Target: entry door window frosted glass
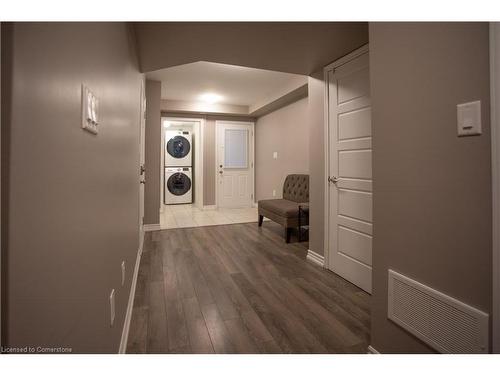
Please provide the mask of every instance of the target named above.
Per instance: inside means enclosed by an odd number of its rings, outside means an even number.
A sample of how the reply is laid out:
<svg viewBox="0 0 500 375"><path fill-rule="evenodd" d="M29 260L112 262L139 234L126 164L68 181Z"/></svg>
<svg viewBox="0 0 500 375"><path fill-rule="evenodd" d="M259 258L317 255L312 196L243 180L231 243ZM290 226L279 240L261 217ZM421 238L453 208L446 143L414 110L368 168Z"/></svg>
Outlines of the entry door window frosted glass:
<svg viewBox="0 0 500 375"><path fill-rule="evenodd" d="M225 151L225 168L248 168L248 129L225 129L225 141L224 145Z"/></svg>

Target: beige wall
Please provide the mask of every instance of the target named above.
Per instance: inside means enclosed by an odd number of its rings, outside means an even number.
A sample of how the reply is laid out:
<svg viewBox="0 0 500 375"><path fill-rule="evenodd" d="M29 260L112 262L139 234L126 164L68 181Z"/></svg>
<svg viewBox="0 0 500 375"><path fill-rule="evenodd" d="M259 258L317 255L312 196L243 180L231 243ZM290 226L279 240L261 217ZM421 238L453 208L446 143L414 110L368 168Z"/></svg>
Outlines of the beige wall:
<svg viewBox="0 0 500 375"><path fill-rule="evenodd" d="M324 208L325 204L324 189L325 183L324 166L324 89L323 70L319 70L310 76L308 83L309 95L308 99L309 103L308 112L309 140L309 149L310 197L310 220L309 249L321 255L324 255Z"/></svg>
<svg viewBox="0 0 500 375"><path fill-rule="evenodd" d="M128 39L128 32L125 23L42 23L18 23L9 31L2 29L2 142L7 139L2 148L2 237L4 317L2 344L12 346L72 347L74 352L117 352L120 340L138 246L138 193L140 76ZM100 99L100 132L96 136L81 129L81 83L86 84ZM109 322L109 295L112 288L116 290L116 319L113 327ZM121 287L121 261L127 261L126 286ZM4 111L10 101L9 112Z"/></svg>
<svg viewBox="0 0 500 375"><path fill-rule="evenodd" d="M368 35L366 22L352 23L348 22L177 22L144 22L134 24L137 33L142 71L146 72L198 61L207 61L286 72L308 75L334 60L367 43Z"/></svg>
<svg viewBox="0 0 500 375"><path fill-rule="evenodd" d="M161 99L161 111L164 112L187 113L211 113L215 115L227 114L241 116L245 116L249 114L249 107L245 105L236 105L221 103L210 103L194 101L176 100L171 100Z"/></svg>
<svg viewBox="0 0 500 375"><path fill-rule="evenodd" d="M161 112L160 108L161 96L161 82L158 81L146 80L146 109L145 144L145 164L146 170L145 177L146 181L145 188L145 201L144 224L159 224L159 214L161 198L160 193L160 186L161 150Z"/></svg>
<svg viewBox="0 0 500 375"><path fill-rule="evenodd" d="M373 136L374 223L372 320L371 343L379 352L427 352L431 350L418 340L387 320L387 270L393 269L486 312L491 313L491 191L488 23L445 23L370 23L370 60ZM474 137L457 138L456 104L481 99L483 135Z"/></svg>
<svg viewBox="0 0 500 375"><path fill-rule="evenodd" d="M205 126L203 134L203 144L204 148L203 153L203 177L204 181L203 194L204 206L216 205L216 186L215 188L216 180L216 172L215 170L216 154L215 144L216 140L216 119L212 118L205 118Z"/></svg>
<svg viewBox="0 0 500 375"><path fill-rule="evenodd" d="M273 199L272 191L276 189L276 198L281 198L284 179L290 173L309 173L309 141L308 118L308 99L304 98L259 118L256 123L255 132L255 163L256 185L256 199ZM273 154L277 150L278 158L273 160Z"/></svg>

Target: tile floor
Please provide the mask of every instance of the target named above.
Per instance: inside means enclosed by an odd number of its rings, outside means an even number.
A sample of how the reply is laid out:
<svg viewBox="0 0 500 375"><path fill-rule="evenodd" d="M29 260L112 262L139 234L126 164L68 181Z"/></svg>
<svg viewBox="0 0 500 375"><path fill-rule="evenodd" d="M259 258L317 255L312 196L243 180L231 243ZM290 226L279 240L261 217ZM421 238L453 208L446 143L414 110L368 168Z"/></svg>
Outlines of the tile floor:
<svg viewBox="0 0 500 375"><path fill-rule="evenodd" d="M208 210L202 210L190 204L184 204L182 205L168 205L164 206L164 211L160 215L160 223L161 229L168 229L207 226L242 223L257 222L258 218L257 208L222 209Z"/></svg>

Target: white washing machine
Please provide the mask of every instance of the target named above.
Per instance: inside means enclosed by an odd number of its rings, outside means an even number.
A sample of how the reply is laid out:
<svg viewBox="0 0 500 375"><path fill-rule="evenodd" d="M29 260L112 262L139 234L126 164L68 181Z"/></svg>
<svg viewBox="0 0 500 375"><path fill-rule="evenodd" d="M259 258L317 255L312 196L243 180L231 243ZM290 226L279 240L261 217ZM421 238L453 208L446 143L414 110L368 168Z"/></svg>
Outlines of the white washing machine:
<svg viewBox="0 0 500 375"><path fill-rule="evenodd" d="M192 135L190 131L176 130L167 130L165 133L165 167L181 166L192 167Z"/></svg>
<svg viewBox="0 0 500 375"><path fill-rule="evenodd" d="M192 167L165 167L164 192L164 200L165 204L183 204L192 203Z"/></svg>

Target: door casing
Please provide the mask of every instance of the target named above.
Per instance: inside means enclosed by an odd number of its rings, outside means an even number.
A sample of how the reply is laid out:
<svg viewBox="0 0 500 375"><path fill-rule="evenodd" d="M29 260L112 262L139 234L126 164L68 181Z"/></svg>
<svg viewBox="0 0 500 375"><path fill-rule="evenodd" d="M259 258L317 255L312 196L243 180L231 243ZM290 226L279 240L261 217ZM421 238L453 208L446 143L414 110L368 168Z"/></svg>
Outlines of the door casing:
<svg viewBox="0 0 500 375"><path fill-rule="evenodd" d="M145 191L145 184L140 181L146 178L147 170L141 173L141 169L145 166L145 132L146 120L145 116L147 103L146 104L145 84L146 84L144 79L141 80L140 113L139 140L139 164L138 168L139 176L139 248L142 248L142 243L144 236L144 219Z"/></svg>

